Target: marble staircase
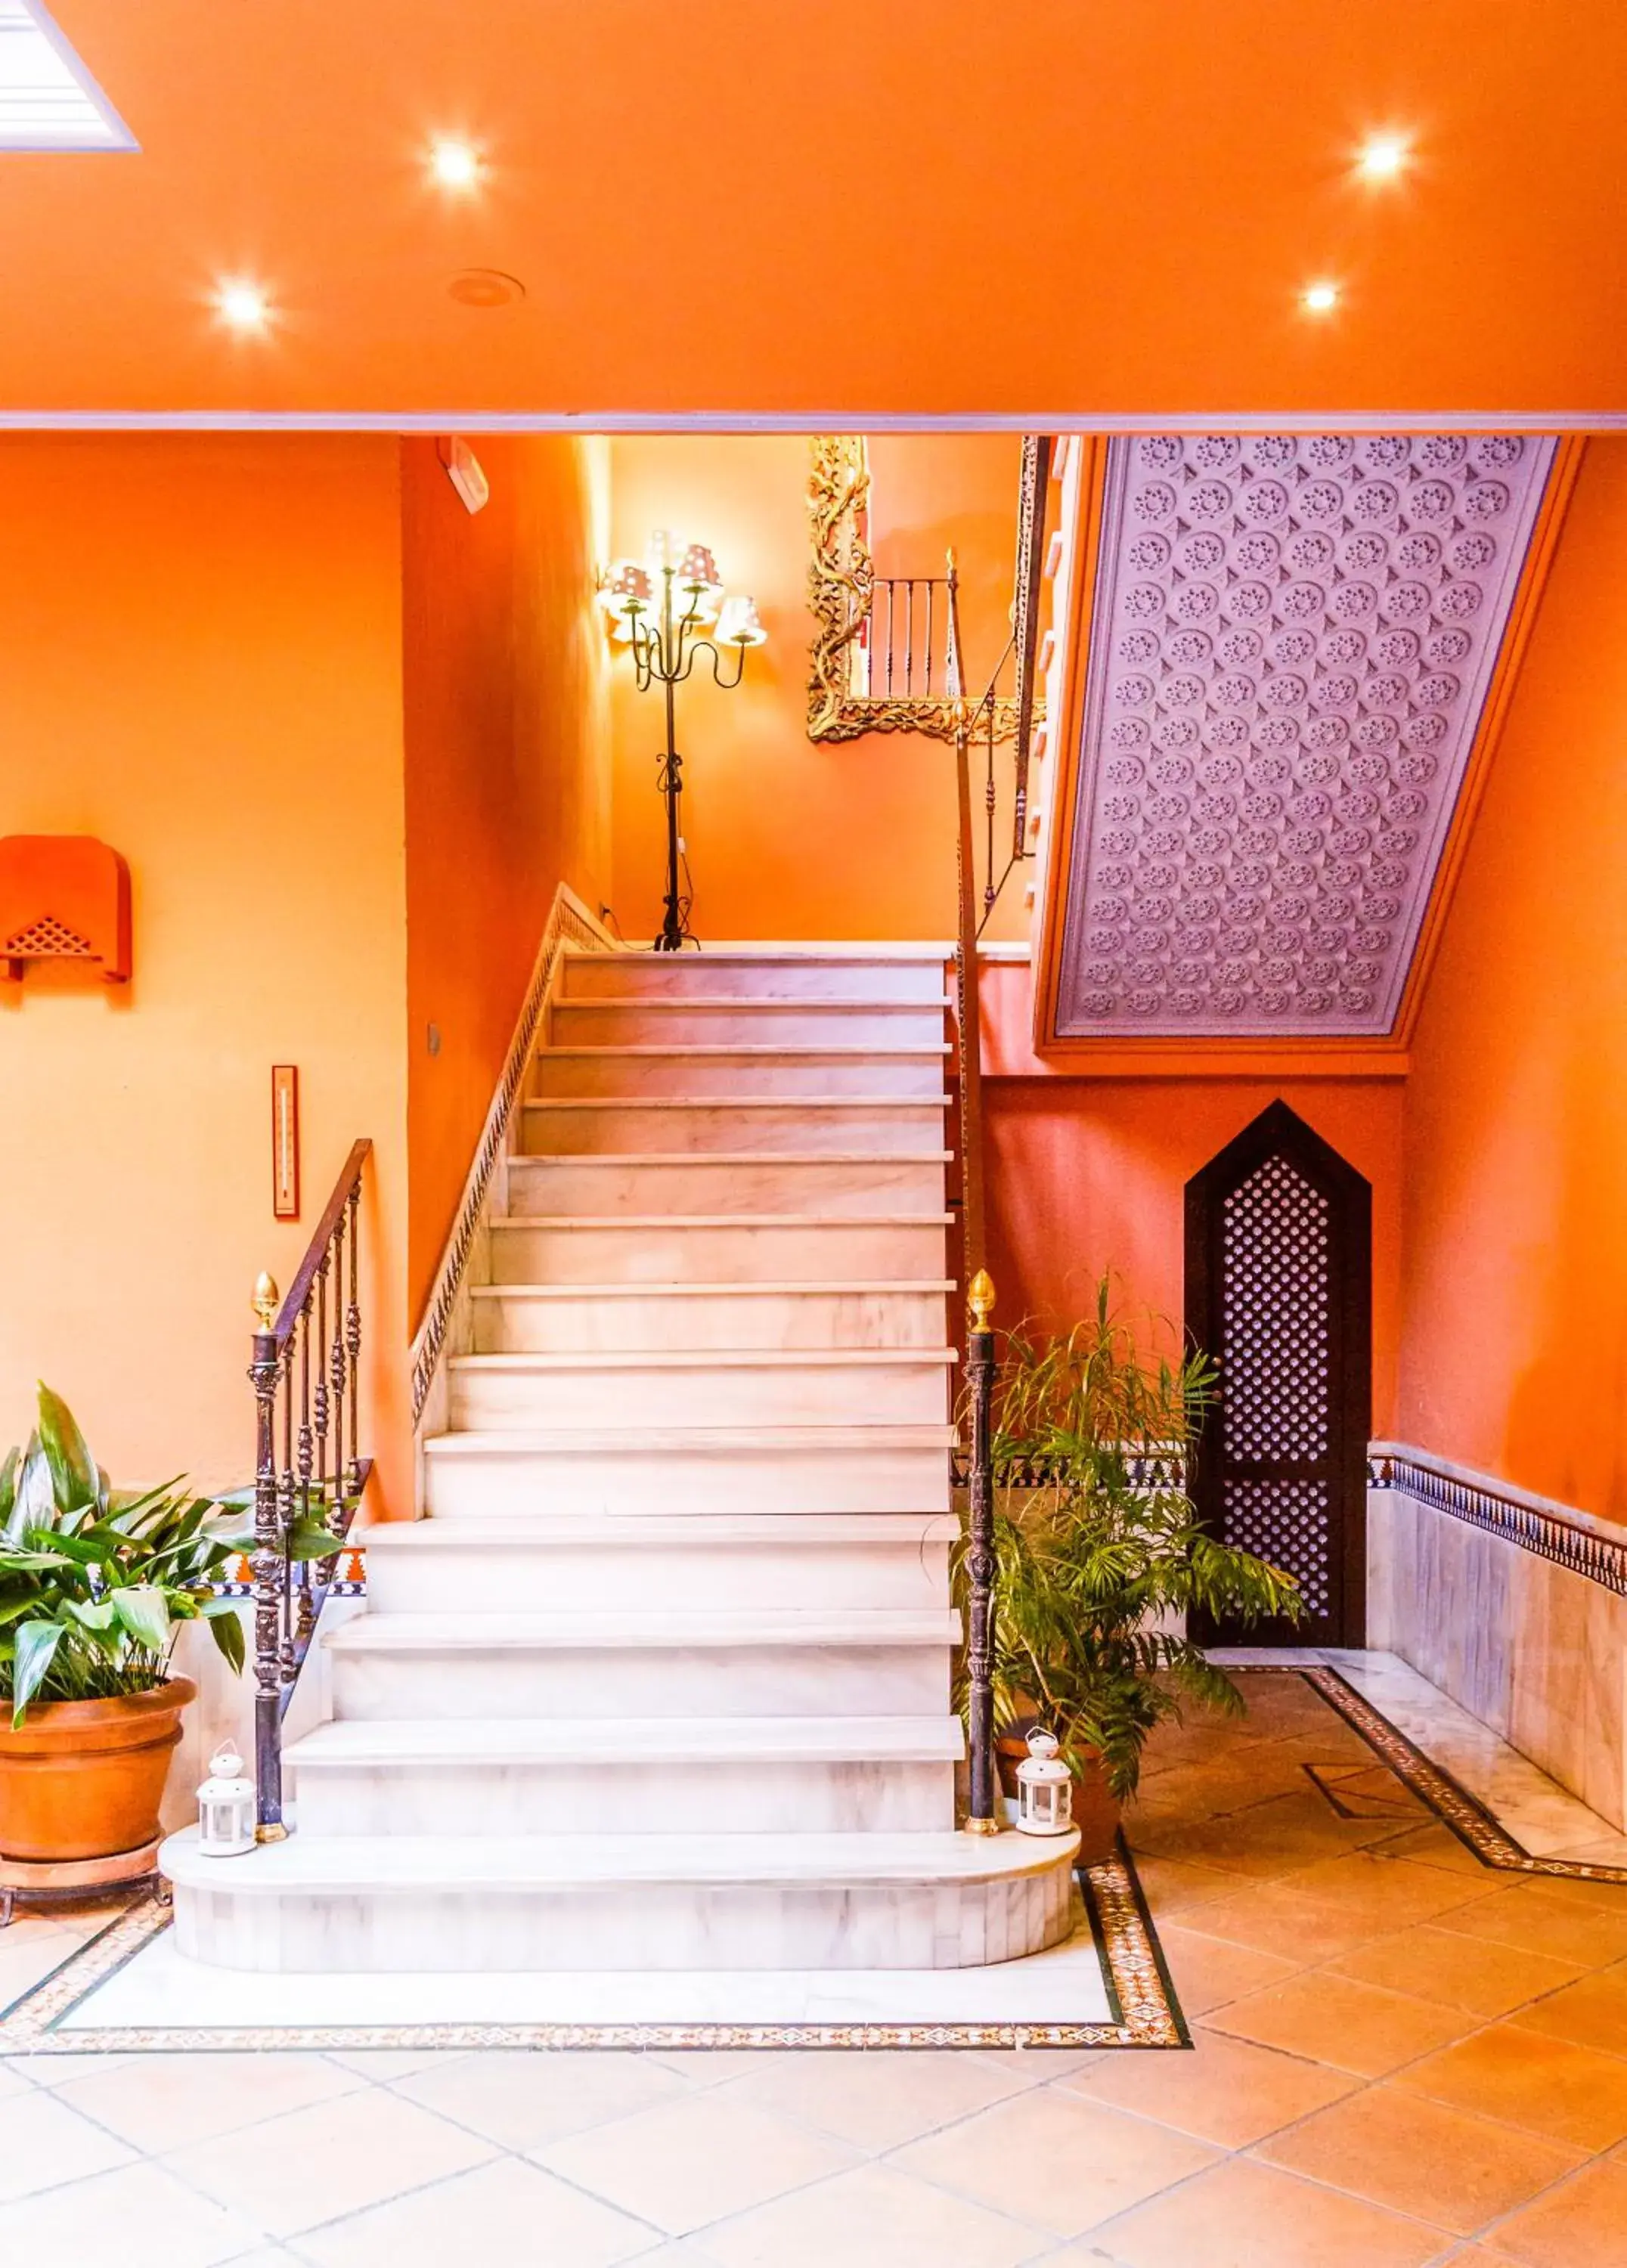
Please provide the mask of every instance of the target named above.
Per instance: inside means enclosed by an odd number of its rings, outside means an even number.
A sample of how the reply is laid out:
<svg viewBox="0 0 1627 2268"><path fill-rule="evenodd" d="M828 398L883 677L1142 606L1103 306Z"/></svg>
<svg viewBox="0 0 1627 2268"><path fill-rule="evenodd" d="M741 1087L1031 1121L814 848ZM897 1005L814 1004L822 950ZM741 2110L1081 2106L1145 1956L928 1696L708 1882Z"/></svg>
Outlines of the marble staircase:
<svg viewBox="0 0 1627 2268"><path fill-rule="evenodd" d="M445 1364L445 1429L422 1442L423 1518L368 1534L369 1609L326 1637L334 1716L286 1752L293 1835L238 1860L204 1861L188 1836L166 1846L181 1951L219 1965L287 1970L950 1969L1023 1956L1068 1934L1073 1845L955 1831L955 1768L964 1744L951 1707L949 1403L944 965L932 948L745 949L686 956L568 953L485 1236L490 1280L472 1287L467 1345Z"/></svg>

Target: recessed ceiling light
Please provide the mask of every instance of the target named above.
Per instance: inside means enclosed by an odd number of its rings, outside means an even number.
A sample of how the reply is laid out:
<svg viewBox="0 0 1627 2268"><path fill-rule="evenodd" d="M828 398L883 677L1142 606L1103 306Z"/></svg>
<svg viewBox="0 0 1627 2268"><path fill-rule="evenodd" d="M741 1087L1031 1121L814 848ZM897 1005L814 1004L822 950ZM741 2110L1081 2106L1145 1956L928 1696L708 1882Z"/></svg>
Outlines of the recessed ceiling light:
<svg viewBox="0 0 1627 2268"><path fill-rule="evenodd" d="M1324 280L1315 282L1307 287L1301 295L1301 305L1307 312L1318 314L1328 313L1336 306L1339 297L1338 288L1335 284Z"/></svg>
<svg viewBox="0 0 1627 2268"><path fill-rule="evenodd" d="M431 144L429 159L430 171L436 182L444 188L460 191L470 191L477 183L482 171L479 152L468 144L452 138L438 138Z"/></svg>
<svg viewBox="0 0 1627 2268"><path fill-rule="evenodd" d="M1375 182L1393 180L1403 171L1410 157L1410 145L1404 136L1396 133L1387 132L1372 135L1363 144L1357 155L1357 167L1365 179Z"/></svg>
<svg viewBox="0 0 1627 2268"><path fill-rule="evenodd" d="M221 282L212 300L218 318L235 331L250 332L265 329L270 315L269 301L259 286L246 279L230 279Z"/></svg>
<svg viewBox="0 0 1627 2268"><path fill-rule="evenodd" d="M475 269L460 272L451 278L446 286L449 296L463 306L485 309L513 305L526 298L525 286L518 278L498 270Z"/></svg>

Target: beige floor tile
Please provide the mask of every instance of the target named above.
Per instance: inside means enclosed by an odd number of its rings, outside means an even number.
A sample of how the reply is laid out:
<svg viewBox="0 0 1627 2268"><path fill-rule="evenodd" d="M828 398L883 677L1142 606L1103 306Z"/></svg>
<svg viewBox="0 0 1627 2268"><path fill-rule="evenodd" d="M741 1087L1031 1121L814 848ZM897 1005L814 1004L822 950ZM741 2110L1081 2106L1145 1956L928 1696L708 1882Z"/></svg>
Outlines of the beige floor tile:
<svg viewBox="0 0 1627 2268"><path fill-rule="evenodd" d="M0 2102L16 2094L30 2091L34 2084L22 2058L0 2058Z"/></svg>
<svg viewBox="0 0 1627 2268"><path fill-rule="evenodd" d="M709 2089L549 2144L537 2154L541 2161L569 2180L670 2235L686 2235L831 2174L852 2162L854 2153L844 2146Z"/></svg>
<svg viewBox="0 0 1627 2268"><path fill-rule="evenodd" d="M372 2088L298 2110L172 2154L165 2160L182 2179L232 2206L268 2236L285 2237L382 2202L401 2191L467 2169L497 2154L490 2145L381 2088Z"/></svg>
<svg viewBox="0 0 1627 2268"><path fill-rule="evenodd" d="M1582 1971L1580 1964L1427 1925L1373 1941L1328 1963L1334 1973L1456 2007L1489 2021L1573 1981Z"/></svg>
<svg viewBox="0 0 1627 2268"><path fill-rule="evenodd" d="M9 2101L0 2123L0 2199L18 2198L129 2163L134 2154L126 2145L77 2112L64 2106L51 2094L33 2088Z"/></svg>
<svg viewBox="0 0 1627 2268"><path fill-rule="evenodd" d="M1060 2086L1179 2129L1225 2148L1240 2148L1336 2101L1359 2082L1349 2076L1247 2041L1231 2038L1199 2027L1191 2053L1117 2054Z"/></svg>
<svg viewBox="0 0 1627 2268"><path fill-rule="evenodd" d="M961 2193L1009 2216L1041 2222L1060 2237L1075 2235L1212 2162L1216 2153L1188 2136L1055 2088L1016 2099L895 2154L890 2164Z"/></svg>
<svg viewBox="0 0 1627 2268"><path fill-rule="evenodd" d="M1160 1941L1173 1977L1181 2006L1189 2018L1196 2018L1242 1997L1297 1974L1302 1964L1200 1931L1195 1925L1203 1916L1194 1915L1191 1925L1160 1927Z"/></svg>
<svg viewBox="0 0 1627 2268"><path fill-rule="evenodd" d="M167 2154L199 2141L361 2088L364 2080L315 2053L234 2053L143 2054L120 2059L115 2067L78 2074L55 2089L56 2100L84 2113L147 2155Z"/></svg>
<svg viewBox="0 0 1627 2268"><path fill-rule="evenodd" d="M394 2092L512 2151L532 2152L552 2139L635 2113L689 2091L681 2075L636 2053L497 2051L471 2053L445 2066L421 2070L394 2083Z"/></svg>
<svg viewBox="0 0 1627 2268"><path fill-rule="evenodd" d="M439 2049L390 2050L381 2049L327 2050L327 2059L364 2078L387 2083L429 2068L445 2068L461 2059L468 2051Z"/></svg>
<svg viewBox="0 0 1627 2268"><path fill-rule="evenodd" d="M1627 2056L1627 1966L1589 1975L1550 1997L1521 2010L1513 2021L1523 2028L1622 2056Z"/></svg>
<svg viewBox="0 0 1627 2268"><path fill-rule="evenodd" d="M760 2071L777 2059L778 2051L750 2049L649 2050L650 2060L682 2075L696 2087L717 2085L751 2070Z"/></svg>
<svg viewBox="0 0 1627 2268"><path fill-rule="evenodd" d="M1465 2237L1528 2201L1582 2161L1580 2151L1391 2088L1380 2087L1364 2091L1259 2146L1255 2155Z"/></svg>
<svg viewBox="0 0 1627 2268"><path fill-rule="evenodd" d="M1271 2046L1370 2079L1377 2079L1458 2038L1476 2021L1467 2012L1356 1982L1327 1970L1311 1971L1217 2011L1207 2028Z"/></svg>
<svg viewBox="0 0 1627 2268"><path fill-rule="evenodd" d="M956 2051L957 2056L969 2055L973 2061L1011 2073L1028 2086L1037 2086L1088 2066L1110 2051L1083 2049L1022 2048L984 2048L974 2051Z"/></svg>
<svg viewBox="0 0 1627 2268"><path fill-rule="evenodd" d="M1589 2150L1604 2150L1627 2137L1627 2061L1505 2023L1463 2040L1396 2075L1395 2086Z"/></svg>
<svg viewBox="0 0 1627 2268"><path fill-rule="evenodd" d="M235 2213L204 2198L152 2164L135 2163L0 2206L0 2258L11 2263L52 2261L59 2268L88 2268L92 2263L117 2263L117 2268L215 2268L215 2264L244 2260L259 2250L256 2230Z"/></svg>
<svg viewBox="0 0 1627 2268"><path fill-rule="evenodd" d="M1594 2163L1523 2209L1485 2236L1486 2257L1519 2262L1526 2268L1627 2268L1627 2165L1613 2160Z"/></svg>
<svg viewBox="0 0 1627 2268"><path fill-rule="evenodd" d="M1247 2159L1232 2159L1097 2234L1095 2256L1081 2247L1068 2263L1106 2259L1130 2268L1419 2268L1439 2258L1445 2243L1440 2231ZM1046 2268L1063 2268L1061 2258Z"/></svg>
<svg viewBox="0 0 1627 2268"><path fill-rule="evenodd" d="M1562 1894L1569 1885L1558 1885L1559 1896L1547 1883L1520 1883L1443 1918L1440 1926L1575 1963L1581 1968L1601 1968L1627 1956L1627 1901L1616 1910L1572 1899Z"/></svg>
<svg viewBox="0 0 1627 2268"><path fill-rule="evenodd" d="M299 2256L322 2268L445 2268L447 2262L557 2264L557 2268L603 2268L647 2252L659 2238L648 2226L573 2188L538 2167L505 2158L305 2234L297 2241Z"/></svg>
<svg viewBox="0 0 1627 2268"><path fill-rule="evenodd" d="M1027 2075L965 2053L823 2052L784 2059L761 2079L746 2074L718 2090L717 2100L747 2099L752 2105L834 2135L868 2153L886 2151L938 2130L1023 2090Z"/></svg>
<svg viewBox="0 0 1627 2268"><path fill-rule="evenodd" d="M76 1937L55 1926L33 1927L29 1922L14 1922L0 1937L0 2014L15 2004L78 1949Z"/></svg>
<svg viewBox="0 0 1627 2268"><path fill-rule="evenodd" d="M844 2268L1010 2268L1050 2252L1053 2239L1031 2225L1019 2222L909 2176L892 2165L871 2165L850 2171L791 2197L784 2198L707 2231L704 2246L724 2268L828 2268L836 2261Z"/></svg>

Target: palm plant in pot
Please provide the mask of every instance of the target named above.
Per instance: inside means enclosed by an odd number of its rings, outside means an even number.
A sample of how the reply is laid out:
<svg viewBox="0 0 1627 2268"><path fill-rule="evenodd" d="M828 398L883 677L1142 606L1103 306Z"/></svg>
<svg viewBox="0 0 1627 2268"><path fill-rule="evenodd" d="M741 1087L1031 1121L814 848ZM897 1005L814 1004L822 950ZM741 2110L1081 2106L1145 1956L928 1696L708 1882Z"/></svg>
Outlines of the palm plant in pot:
<svg viewBox="0 0 1627 2268"><path fill-rule="evenodd" d="M231 1562L253 1546L243 1523L244 1498L195 1497L180 1480L142 1492L113 1489L64 1402L41 1384L35 1432L0 1462L0 1858L62 1864L136 1852L156 1837L164 1783L184 1707L196 1694L191 1680L168 1673L174 1635L184 1622L204 1618L226 1662L240 1671L246 1648L236 1602L217 1589ZM292 1557L317 1557L315 1534L291 1538Z"/></svg>
<svg viewBox="0 0 1627 2268"><path fill-rule="evenodd" d="M1191 1704L1236 1714L1245 1708L1240 1690L1188 1632L1188 1617L1245 1622L1298 1616L1301 1605L1294 1579L1205 1531L1184 1485L1186 1460L1217 1391L1216 1366L1200 1351L1150 1352L1115 1304L1111 1278L1101 1278L1092 1313L1065 1333L1037 1339L1022 1328L1006 1335L995 1384L990 1439L995 1490L994 1693L998 1762L1006 1788L1035 1723L1055 1734L1071 1775L1085 1864L1108 1855L1116 1833L1120 1805L1137 1787L1144 1749L1152 1729ZM1169 1326L1149 1315L1148 1337L1180 1347ZM964 1596L968 1544L963 1538L955 1559L956 1587Z"/></svg>

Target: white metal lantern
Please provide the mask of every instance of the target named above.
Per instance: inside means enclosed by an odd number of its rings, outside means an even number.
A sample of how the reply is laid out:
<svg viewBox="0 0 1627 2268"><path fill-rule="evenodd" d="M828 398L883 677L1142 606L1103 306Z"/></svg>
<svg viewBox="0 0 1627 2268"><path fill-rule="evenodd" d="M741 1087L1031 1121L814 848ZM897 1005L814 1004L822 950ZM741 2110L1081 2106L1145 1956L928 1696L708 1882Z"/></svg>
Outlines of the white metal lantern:
<svg viewBox="0 0 1627 2268"><path fill-rule="evenodd" d="M1053 1734L1038 1727L1027 1735L1027 1756L1017 1768L1019 1795L1017 1826L1020 1831L1038 1836L1056 1836L1070 1831L1071 1825L1072 1782L1070 1771L1059 1757L1059 1744Z"/></svg>
<svg viewBox="0 0 1627 2268"><path fill-rule="evenodd" d="M230 1741L210 1759L210 1776L197 1790L198 1806L199 1850L201 1854L217 1858L245 1854L255 1848L255 1811L254 1783L243 1776L243 1761Z"/></svg>

